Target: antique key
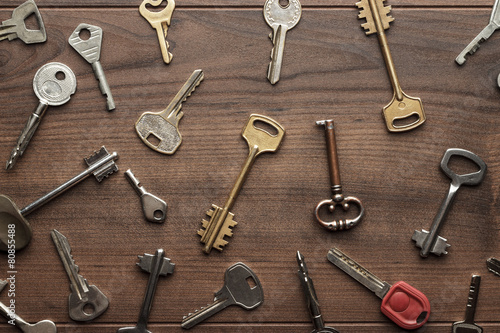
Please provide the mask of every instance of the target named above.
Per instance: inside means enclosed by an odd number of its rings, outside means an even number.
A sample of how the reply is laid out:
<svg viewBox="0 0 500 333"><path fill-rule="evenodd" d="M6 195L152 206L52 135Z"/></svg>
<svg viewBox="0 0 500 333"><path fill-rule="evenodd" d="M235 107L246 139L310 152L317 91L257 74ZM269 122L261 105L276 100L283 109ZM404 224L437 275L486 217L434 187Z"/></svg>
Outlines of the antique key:
<svg viewBox="0 0 500 333"><path fill-rule="evenodd" d="M62 63L52 62L44 65L37 71L34 77L33 84L34 92L39 99L39 103L35 111L31 114L29 119L19 137L16 146L12 151L9 159L6 165L7 170L11 169L15 164L18 158L23 154L40 123L43 116L49 106L59 106L69 101L71 96L76 90L76 77L70 68Z"/></svg>
<svg viewBox="0 0 500 333"><path fill-rule="evenodd" d="M146 8L146 4L156 7L160 6L163 0L144 0L141 4L139 8L140 13L150 24L157 32L158 39L160 44L163 60L168 65L172 59L172 55L169 51L169 45L166 39L169 27L171 23L171 19L173 12L175 8L175 0L167 0L167 5L163 10L155 12L151 11Z"/></svg>
<svg viewBox="0 0 500 333"><path fill-rule="evenodd" d="M420 98L411 97L405 94L402 90L397 75L384 30L390 28L390 23L395 19L389 15L392 6L384 6L384 0L363 0L355 4L361 9L358 18L360 19L365 18L367 22L361 25L366 31L367 36L376 32L394 92L393 98L389 104L383 108L383 114L387 128L391 132L401 132L411 130L423 124L426 119L422 103ZM409 120L416 116L416 121L403 125L399 125L394 122L398 121Z"/></svg>
<svg viewBox="0 0 500 333"><path fill-rule="evenodd" d="M47 38L46 32L42 18L37 6L33 0L28 0L13 10L12 18L2 22L0 26L0 41L6 39L13 40L17 38L21 39L25 44L40 43L45 42ZM38 26L38 30L27 29L24 20L33 14L35 16Z"/></svg>
<svg viewBox="0 0 500 333"><path fill-rule="evenodd" d="M185 315L180 326L185 329L189 329L231 305L238 305L247 310L251 310L256 308L263 303L263 292L261 284L254 272L247 266L240 262L231 266L226 270L224 280L224 286L215 295L213 303L204 308L186 316ZM249 285L249 280L253 281L253 286Z"/></svg>
<svg viewBox="0 0 500 333"><path fill-rule="evenodd" d="M478 297L481 279L480 275L472 275L471 282L468 296L468 300L466 309L465 320L453 323L452 328L452 333L483 333L483 328L478 325L474 323L474 319L475 313Z"/></svg>
<svg viewBox="0 0 500 333"><path fill-rule="evenodd" d="M273 48L271 54L271 61L269 65L267 77L271 84L275 84L279 81L282 64L286 35L287 31L295 27L298 23L301 17L302 10L300 2L297 0L289 0L287 6L282 7L279 0L267 0L265 4L263 14L268 25L274 30L269 36L273 43Z"/></svg>
<svg viewBox="0 0 500 333"><path fill-rule="evenodd" d="M332 195L332 199L324 200L319 203L318 204L315 209L315 214L318 221L322 226L332 231L348 229L355 226L360 221L364 214L364 208L360 200L355 197L344 197L342 190L339 165L336 144L334 125L333 120L324 120L315 122L318 126L324 126L327 146L327 153L329 166L331 187ZM332 214L338 204L346 211L349 209L351 203L356 204L359 208L359 213L356 218L337 221L335 220L328 222L323 221L320 216L320 210L323 206L327 205Z"/></svg>
<svg viewBox="0 0 500 333"><path fill-rule="evenodd" d="M392 286L386 282L381 280L334 246L334 248L330 249L327 256L328 260L364 286L373 292L382 300L381 309L382 313L399 326L407 330L419 328L427 322L430 314L430 304L426 296L421 292L403 281L398 282Z"/></svg>
<svg viewBox="0 0 500 333"><path fill-rule="evenodd" d="M495 258L489 258L487 261L487 267L489 271L498 276L500 276L500 260L499 260Z"/></svg>
<svg viewBox="0 0 500 333"><path fill-rule="evenodd" d="M109 303L108 298L94 285L89 285L87 281L79 273L79 268L75 263L71 254L71 248L66 237L55 229L51 231L51 236L70 281L70 287L71 291L68 304L69 308L69 314L70 318L76 321L89 321L95 319L107 310Z"/></svg>
<svg viewBox="0 0 500 333"><path fill-rule="evenodd" d="M146 191L143 186L140 186L140 183L129 168L125 173L125 175L134 189L140 196L144 215L148 221L157 223L161 223L165 221L166 215L167 206L166 202L154 195Z"/></svg>
<svg viewBox="0 0 500 333"><path fill-rule="evenodd" d="M197 232L201 237L201 242L205 244L203 251L209 255L212 248L222 251L222 247L229 243L224 240L224 236L232 237L232 228L238 224L233 219L234 214L230 212L235 201L257 156L266 152L275 152L279 147L285 133L284 128L273 119L260 115L252 114L249 118L245 126L242 131L242 136L246 140L249 147L249 154L235 183L223 208L221 208L213 204L211 209L205 214L210 217L209 221L202 219L202 228ZM261 128L255 126L256 122L261 122L275 129L277 133L274 135Z"/></svg>
<svg viewBox="0 0 500 333"><path fill-rule="evenodd" d="M450 246L445 238L438 235L439 230L446 217L457 192L462 185L477 185L481 183L486 173L487 167L484 161L475 154L466 150L455 148L446 150L441 162L441 169L451 180L450 187L447 195L443 201L439 210L434 219L429 232L425 230L419 231L415 230L411 240L416 241L416 246L421 248L420 255L425 258L431 253L436 255L447 254L446 249ZM453 172L448 166L449 161L452 156L461 156L470 160L480 167L479 171L463 175L459 175Z"/></svg>
<svg viewBox="0 0 500 333"><path fill-rule="evenodd" d="M85 23L81 23L74 31L69 38L68 42L87 62L91 64L95 76L99 83L99 87L103 95L106 96L107 102L107 108L109 112L115 109L115 104L109 85L105 76L104 71L100 62L100 58L102 39L102 28ZM90 36L87 40L81 39L80 34L84 30L90 31Z"/></svg>
<svg viewBox="0 0 500 333"><path fill-rule="evenodd" d="M32 237L32 229L25 216L37 209L91 175L95 176L98 182L102 180L118 170L114 161L119 157L116 152L109 154L104 146L100 150L89 157L84 159L88 166L86 170L58 187L22 209L19 209L15 203L7 195L0 195L0 251L7 251L8 245L13 243L9 242L8 231L8 225L15 225L15 239L16 251L24 248L30 241Z"/></svg>
<svg viewBox="0 0 500 333"><path fill-rule="evenodd" d="M135 128L138 135L145 144L152 149L160 153L167 154L173 154L181 144L182 138L178 128L179 122L183 115L182 109L182 104L192 93L204 78L203 70L195 70L188 80L167 107L166 109L158 113L148 112L143 113L136 123ZM148 139L155 138L158 142L153 143Z"/></svg>

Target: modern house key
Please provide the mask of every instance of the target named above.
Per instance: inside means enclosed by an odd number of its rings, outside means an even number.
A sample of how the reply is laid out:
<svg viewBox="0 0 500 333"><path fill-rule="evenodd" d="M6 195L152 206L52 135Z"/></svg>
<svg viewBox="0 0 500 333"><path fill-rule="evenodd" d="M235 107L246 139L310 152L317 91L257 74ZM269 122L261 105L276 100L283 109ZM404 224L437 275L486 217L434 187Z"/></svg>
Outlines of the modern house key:
<svg viewBox="0 0 500 333"><path fill-rule="evenodd" d="M140 182L135 176L129 168L124 174L134 189L139 195L141 199L143 213L146 218L149 222L160 223L164 223L166 216L167 206L166 202L154 195L146 191L143 186L140 186Z"/></svg>
<svg viewBox="0 0 500 333"><path fill-rule="evenodd" d="M452 328L452 333L483 333L483 328L475 323L474 320L475 312L477 303L481 280L481 276L477 275L473 275L471 279L471 283L469 289L468 300L466 308L465 320L453 323Z"/></svg>
<svg viewBox="0 0 500 333"><path fill-rule="evenodd" d="M39 43L45 42L47 38L46 32L42 18L37 6L33 0L28 0L13 10L12 18L2 22L0 26L0 41L7 39L10 41L19 38L26 44ZM25 24L25 20L32 14L36 17L39 30L28 29Z"/></svg>

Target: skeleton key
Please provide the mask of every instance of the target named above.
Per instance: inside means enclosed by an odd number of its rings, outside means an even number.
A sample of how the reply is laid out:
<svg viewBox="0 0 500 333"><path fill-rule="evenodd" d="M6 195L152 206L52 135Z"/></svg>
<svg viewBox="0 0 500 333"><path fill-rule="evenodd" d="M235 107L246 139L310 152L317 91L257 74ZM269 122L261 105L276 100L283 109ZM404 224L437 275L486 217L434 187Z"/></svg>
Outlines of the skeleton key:
<svg viewBox="0 0 500 333"><path fill-rule="evenodd" d="M203 251L208 255L212 248L222 251L222 247L229 243L224 240L224 236L232 237L232 228L238 224L233 219L234 214L230 212L235 201L257 156L266 152L275 152L279 147L285 133L284 128L273 119L260 115L252 114L249 118L245 126L242 131L242 135L245 139L249 147L249 154L235 183L223 208L221 208L213 204L211 209L206 214L210 217L210 221L202 219L202 228L197 232L201 237L201 242L205 244ZM255 122L262 122L275 129L277 133L274 135L260 128L255 126Z"/></svg>
<svg viewBox="0 0 500 333"><path fill-rule="evenodd" d="M268 25L273 29L273 33L269 34L273 44L273 48L271 54L271 61L269 65L267 77L271 84L275 84L279 81L282 64L285 43L286 33L297 25L301 17L302 10L300 2L297 0L289 0L287 6L282 7L279 0L267 0L265 4L263 14Z"/></svg>
<svg viewBox="0 0 500 333"><path fill-rule="evenodd" d="M89 321L96 318L106 311L109 305L109 299L94 285L89 285L86 279L79 275L79 268L75 263L71 254L71 248L66 237L55 229L51 231L51 236L70 281L71 294L69 296L69 314L70 318L76 321Z"/></svg>
<svg viewBox="0 0 500 333"><path fill-rule="evenodd" d="M445 219L458 190L463 185L477 185L481 183L486 173L487 167L484 161L475 154L466 150L455 148L446 150L441 162L441 168L446 175L452 180L447 196L443 201L440 208L431 225L430 231L423 230L419 231L415 230L411 240L416 241L416 246L421 248L420 255L425 258L431 253L436 255L447 254L446 248L450 246L445 238L439 236L438 233L442 223ZM459 175L453 172L448 166L449 161L452 156L461 156L470 160L479 166L479 171L472 173L463 175Z"/></svg>
<svg viewBox="0 0 500 333"><path fill-rule="evenodd" d="M498 276L500 276L500 260L499 260L495 258L489 258L487 261L487 267L489 271Z"/></svg>
<svg viewBox="0 0 500 333"><path fill-rule="evenodd" d="M224 280L224 285L221 290L215 293L214 302L206 307L184 317L181 324L181 328L189 329L231 305L238 305L247 310L251 310L256 308L262 304L264 296L261 283L253 271L243 263L239 262L231 266L226 270ZM249 285L249 280L253 280L253 287Z"/></svg>
<svg viewBox="0 0 500 333"><path fill-rule="evenodd" d="M480 275L472 275L471 282L468 296L468 300L466 310L465 320L463 321L455 322L452 326L452 333L483 333L483 328L478 325L474 323L474 319L475 313L478 297L481 279Z"/></svg>
<svg viewBox="0 0 500 333"><path fill-rule="evenodd" d="M34 92L39 99L39 103L35 111L31 114L29 119L19 137L16 146L12 151L9 159L6 165L7 170L11 169L15 164L18 158L22 156L30 141L38 127L44 114L49 106L59 106L66 103L70 100L71 95L75 93L77 84L75 75L69 67L61 63L52 62L44 65L37 71L34 77L33 84Z"/></svg>
<svg viewBox="0 0 500 333"><path fill-rule="evenodd" d="M152 12L146 8L146 4L156 7L160 6L163 0L144 0L141 4L139 8L139 12L150 24L157 32L158 39L160 44L163 60L168 65L172 59L172 55L169 51L169 45L166 39L169 27L171 23L171 19L173 12L175 8L175 0L167 0L167 4L165 8L158 12Z"/></svg>
<svg viewBox="0 0 500 333"><path fill-rule="evenodd" d="M203 70L195 70L188 80L167 107L166 109L159 113L147 112L143 113L136 123L135 126L137 134L146 145L157 152L165 154L174 154L177 149L180 145L182 141L181 135L178 129L179 122L183 115L182 109L182 104L192 93L204 78ZM156 138L158 143L154 144L148 140L152 137Z"/></svg>
<svg viewBox="0 0 500 333"><path fill-rule="evenodd" d="M119 157L116 152L109 154L104 146L100 150L89 157L84 159L88 166L86 170L58 187L22 209L19 209L15 203L8 197L4 195L0 195L0 251L7 251L9 242L8 231L8 225L15 225L15 239L16 251L24 248L30 241L32 237L32 229L25 216L37 209L91 175L95 176L98 182L102 180L118 170L114 161Z"/></svg>
<svg viewBox="0 0 500 333"><path fill-rule="evenodd" d="M47 37L43 21L37 6L33 0L28 0L13 10L12 18L2 22L0 26L0 41L7 39L10 41L17 38L21 39L25 44L41 43L46 41ZM39 29L37 30L27 29L24 20L33 14L35 15Z"/></svg>
<svg viewBox="0 0 500 333"><path fill-rule="evenodd" d="M166 202L154 195L146 191L143 186L140 186L140 183L129 168L125 173L125 175L133 187L140 196L144 215L148 221L157 223L161 223L165 221L166 215L167 206Z"/></svg>
<svg viewBox="0 0 500 333"><path fill-rule="evenodd" d="M109 85L105 76L104 71L100 62L100 58L102 39L102 28L85 23L81 23L74 31L69 38L68 42L87 62L91 64L94 74L99 83L99 87L102 93L107 99L107 108L109 112L115 109L115 104ZM84 40L80 37L80 33L84 30L90 31L90 39Z"/></svg>
<svg viewBox="0 0 500 333"><path fill-rule="evenodd" d="M330 175L330 179L332 195L332 199L320 201L315 209L315 214L318 221L322 226L332 231L348 229L352 228L360 221L364 214L364 208L360 200L355 197L345 197L342 193L342 187L340 177L340 172L336 144L334 125L333 120L325 120L321 121L317 121L316 124L325 127L325 131ZM359 207L359 213L356 218L337 221L336 220L329 222L323 221L320 216L320 210L323 206L327 205L332 214L338 204L346 211L349 209L351 203L353 203Z"/></svg>
<svg viewBox="0 0 500 333"><path fill-rule="evenodd" d="M358 18L360 19L365 18L367 22L361 25L366 31L367 36L376 32L394 92L393 98L389 104L383 108L383 114L387 128L391 132L401 132L411 130L423 124L426 119L422 103L420 98L411 97L405 94L402 90L397 75L384 30L389 28L394 18L390 16L391 6L384 7L384 0L363 0L355 4L361 9ZM418 117L414 122L402 125L396 125L396 121L408 120L412 117Z"/></svg>

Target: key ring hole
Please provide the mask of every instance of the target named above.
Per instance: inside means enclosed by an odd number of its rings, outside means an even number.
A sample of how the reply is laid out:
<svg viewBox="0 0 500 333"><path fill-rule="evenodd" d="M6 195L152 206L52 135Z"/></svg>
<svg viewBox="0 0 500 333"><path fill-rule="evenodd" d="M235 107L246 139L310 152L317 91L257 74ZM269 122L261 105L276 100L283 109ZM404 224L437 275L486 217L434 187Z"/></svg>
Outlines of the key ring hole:
<svg viewBox="0 0 500 333"><path fill-rule="evenodd" d="M251 289L255 288L257 285L257 284L253 278L254 277L248 277L247 279L246 277L246 282L247 282L250 288Z"/></svg>
<svg viewBox="0 0 500 333"><path fill-rule="evenodd" d="M167 7L168 1L164 0L162 1L158 5L154 5L148 2L146 4L146 9L152 12L160 12L164 10Z"/></svg>
<svg viewBox="0 0 500 333"><path fill-rule="evenodd" d="M63 72L61 71L57 71L55 75L56 79L60 81L65 80L66 76L67 75Z"/></svg>
<svg viewBox="0 0 500 333"><path fill-rule="evenodd" d="M364 212L363 208L357 201L351 200L345 200L341 202L336 202L332 200L326 200L317 205L316 212L315 212L319 222L328 223L339 221L353 220L361 216ZM344 206L347 204L349 206Z"/></svg>
<svg viewBox="0 0 500 333"><path fill-rule="evenodd" d="M284 9L288 7L290 3L290 1L288 0L279 0L279 5Z"/></svg>
<svg viewBox="0 0 500 333"><path fill-rule="evenodd" d="M403 118L394 119L392 125L396 128L402 128L410 126L416 124L420 121L420 116L417 114L412 114L408 116ZM400 109L404 109L406 107L405 103L400 102L398 106Z"/></svg>
<svg viewBox="0 0 500 333"><path fill-rule="evenodd" d="M164 218L164 212L161 210L155 210L153 214L154 218L158 220L160 220Z"/></svg>
<svg viewBox="0 0 500 333"><path fill-rule="evenodd" d="M450 157L448 164L448 168L458 175L463 175L475 173L480 171L480 167L475 162L470 159L463 156L458 155L454 155Z"/></svg>
<svg viewBox="0 0 500 333"><path fill-rule="evenodd" d="M90 316L94 314L95 312L95 308L93 304L88 303L86 304L85 304L83 308L83 312L88 316Z"/></svg>
<svg viewBox="0 0 500 333"><path fill-rule="evenodd" d="M29 30L40 30L41 28L38 20L34 12L27 17L25 18L24 23L26 29Z"/></svg>
<svg viewBox="0 0 500 333"><path fill-rule="evenodd" d="M263 121L259 120L255 120L253 123L254 128L261 130L274 137L276 137L278 134L279 133L277 129L273 126Z"/></svg>
<svg viewBox="0 0 500 333"><path fill-rule="evenodd" d="M85 41L90 39L91 35L91 31L86 28L82 28L79 33L79 37L80 39Z"/></svg>

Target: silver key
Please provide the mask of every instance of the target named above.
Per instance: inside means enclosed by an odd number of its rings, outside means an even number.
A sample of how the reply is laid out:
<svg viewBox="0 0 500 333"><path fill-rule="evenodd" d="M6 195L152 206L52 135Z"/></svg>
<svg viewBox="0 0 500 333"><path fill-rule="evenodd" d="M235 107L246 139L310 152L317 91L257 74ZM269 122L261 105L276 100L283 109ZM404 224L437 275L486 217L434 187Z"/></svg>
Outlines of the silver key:
<svg viewBox="0 0 500 333"><path fill-rule="evenodd" d="M439 236L438 232L450 209L453 201L459 188L463 185L477 185L481 183L487 171L487 166L481 158L472 152L463 149L454 148L446 150L441 162L441 169L452 181L447 195L443 201L438 212L435 217L429 231L424 230L420 231L415 230L411 240L416 241L416 246L421 248L420 255L425 258L431 253L439 256L447 253L446 249L450 246L445 238ZM452 156L461 156L470 160L479 166L479 171L472 173L463 175L459 175L452 171L448 166L449 161Z"/></svg>
<svg viewBox="0 0 500 333"><path fill-rule="evenodd" d="M452 328L452 333L483 333L483 328L478 325L474 323L474 319L475 313L478 297L481 279L480 275L472 275L471 282L469 290L467 306L466 309L465 320L453 323Z"/></svg>
<svg viewBox="0 0 500 333"><path fill-rule="evenodd" d="M140 196L144 215L148 221L152 222L161 223L165 221L166 216L167 206L166 202L154 195L146 191L143 186L140 186L140 183L129 168L125 173L125 175L129 181L132 186Z"/></svg>
<svg viewBox="0 0 500 333"><path fill-rule="evenodd" d="M455 60L459 65L463 65L466 60L466 55L473 55L479 48L481 43L487 40L496 30L500 29L500 10L499 6L500 0L495 0L495 4L494 4L490 18L490 22L472 41L459 55Z"/></svg>
<svg viewBox="0 0 500 333"><path fill-rule="evenodd" d="M225 280L224 285L221 290L215 293L214 303L183 318L181 325L182 328L189 329L229 306L230 305L238 305L247 310L252 310L259 306L263 301L263 292L261 284L254 272L247 266L241 262L233 265L228 268L225 273ZM253 287L250 286L248 280L253 280Z"/></svg>
<svg viewBox="0 0 500 333"><path fill-rule="evenodd" d="M499 260L495 258L489 258L487 261L487 267L489 271L498 276L500 276L500 260Z"/></svg>
<svg viewBox="0 0 500 333"><path fill-rule="evenodd" d="M55 229L51 231L51 236L70 281L70 287L71 291L68 304L70 318L76 321L89 321L96 318L106 311L109 305L109 299L94 285L89 285L86 279L79 275L79 268L74 262L71 252L71 248L66 237Z"/></svg>
<svg viewBox="0 0 500 333"><path fill-rule="evenodd" d="M46 41L47 37L43 21L37 6L33 0L28 0L13 10L12 18L3 22L0 26L0 41L7 39L10 41L17 38L21 39L25 44L41 43ZM31 14L35 15L39 29L37 30L28 29L24 22Z"/></svg>
<svg viewBox="0 0 500 333"><path fill-rule="evenodd" d="M143 270L150 273L150 275L143 303L139 316L138 322L135 327L125 327L117 330L118 333L152 333L147 328L147 324L151 308L159 277L174 273L175 264L171 263L170 259L164 257L164 249L157 249L155 255L145 254L143 256L139 256L140 262L136 264Z"/></svg>
<svg viewBox="0 0 500 333"><path fill-rule="evenodd" d="M302 10L300 2L297 0L289 0L287 7L282 7L279 0L267 0L264 7L264 17L268 25L273 29L273 33L269 34L273 44L273 48L271 54L271 61L269 65L267 77L271 84L275 84L279 81L285 43L286 33L297 25L301 17Z"/></svg>
<svg viewBox="0 0 500 333"><path fill-rule="evenodd" d="M66 103L70 100L71 95L75 93L77 84L75 75L69 67L61 63L53 62L44 65L37 71L34 77L33 84L34 91L39 100L39 104L36 109L31 115L19 137L16 146L12 151L9 159L6 165L7 170L11 169L15 164L18 158L23 154L40 123L43 116L49 106L59 106Z"/></svg>

